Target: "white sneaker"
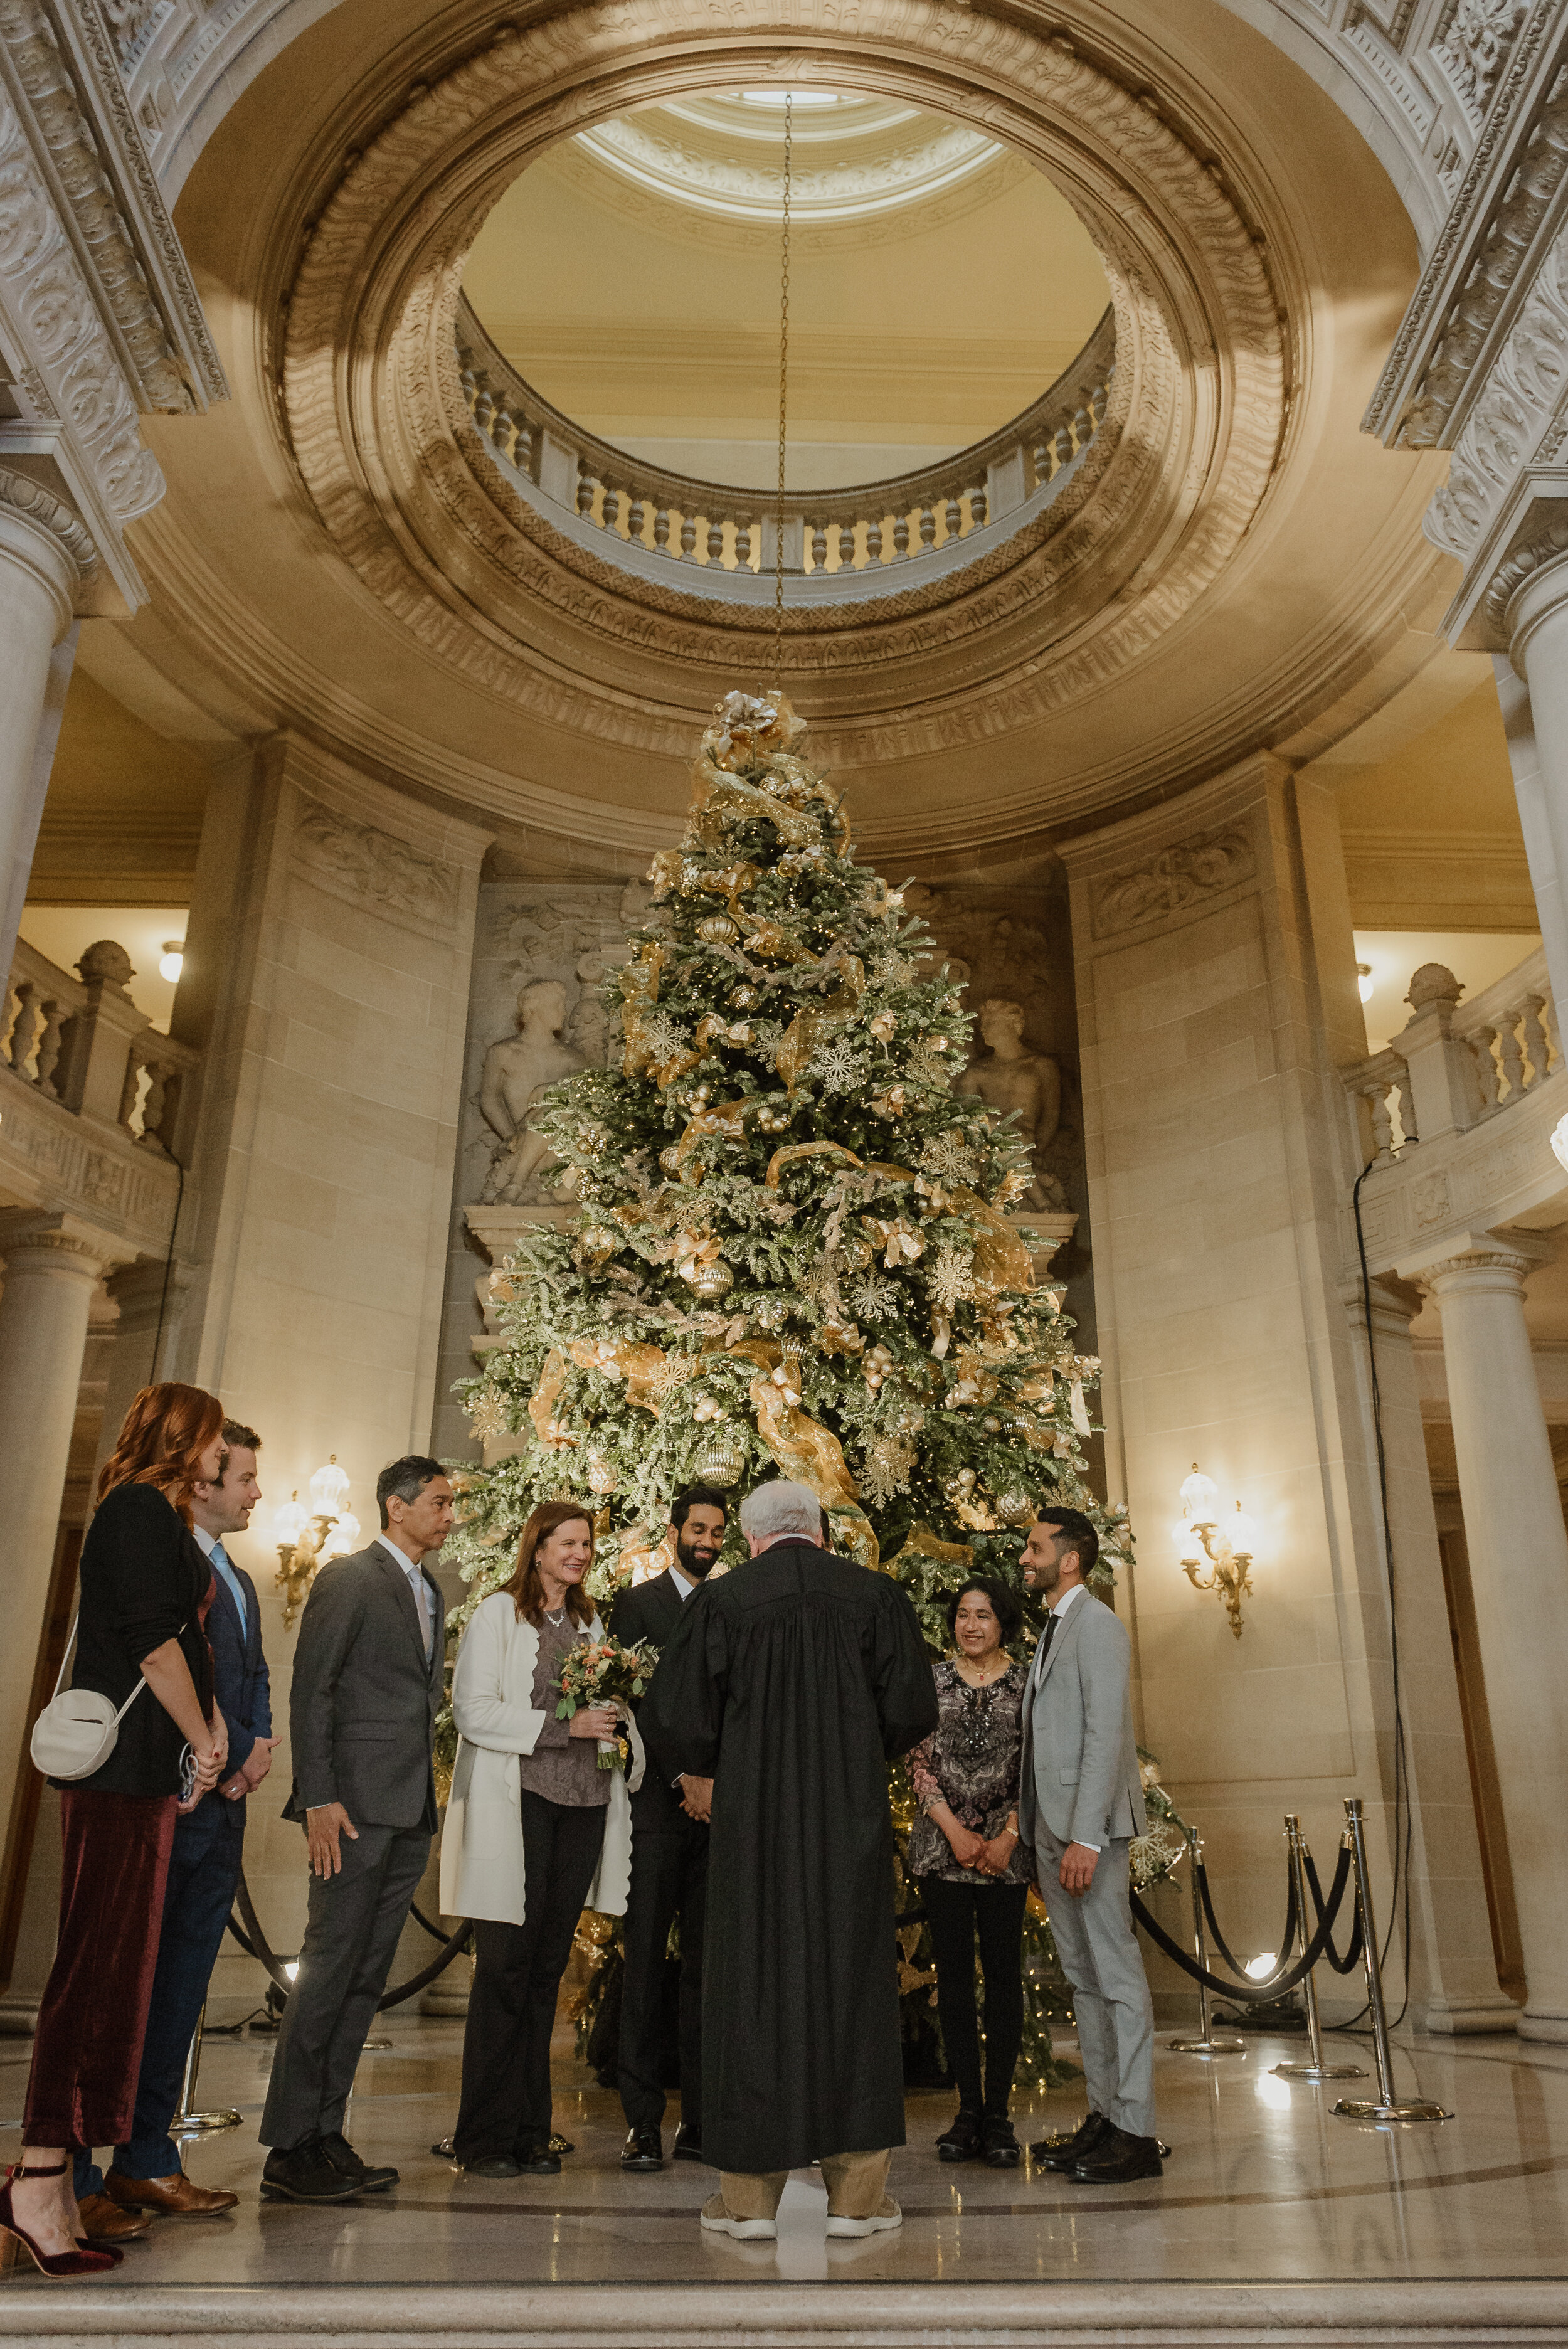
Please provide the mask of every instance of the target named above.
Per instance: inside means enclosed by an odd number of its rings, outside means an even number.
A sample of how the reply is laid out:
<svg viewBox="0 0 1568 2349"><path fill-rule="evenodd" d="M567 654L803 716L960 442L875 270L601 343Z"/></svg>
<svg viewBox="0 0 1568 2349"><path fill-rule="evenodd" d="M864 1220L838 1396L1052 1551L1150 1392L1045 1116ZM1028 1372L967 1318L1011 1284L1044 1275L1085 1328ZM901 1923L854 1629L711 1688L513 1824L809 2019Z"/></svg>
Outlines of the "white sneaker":
<svg viewBox="0 0 1568 2349"><path fill-rule="evenodd" d="M903 2214L898 2203L890 2196L885 2196L876 2214L862 2219L829 2213L825 2230L829 2238L863 2238L878 2232L894 2230L902 2226Z"/></svg>
<svg viewBox="0 0 1568 2349"><path fill-rule="evenodd" d="M750 2219L734 2217L728 2213L721 2195L714 2195L704 2206L700 2214L700 2224L703 2230L723 2233L740 2240L776 2240L778 2230L775 2220L759 2218Z"/></svg>

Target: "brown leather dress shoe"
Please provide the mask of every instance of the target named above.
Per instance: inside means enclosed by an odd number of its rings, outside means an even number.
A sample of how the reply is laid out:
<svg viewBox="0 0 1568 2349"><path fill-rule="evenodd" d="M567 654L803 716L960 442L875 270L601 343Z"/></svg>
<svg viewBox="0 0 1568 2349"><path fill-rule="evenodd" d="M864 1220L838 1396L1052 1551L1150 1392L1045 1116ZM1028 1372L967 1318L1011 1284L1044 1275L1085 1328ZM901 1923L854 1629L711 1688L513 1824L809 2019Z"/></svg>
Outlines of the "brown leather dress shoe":
<svg viewBox="0 0 1568 2349"><path fill-rule="evenodd" d="M104 2191L83 2199L78 2205L82 2240L99 2246L118 2244L141 2238L148 2232L149 2220L133 2210L123 2209Z"/></svg>
<svg viewBox="0 0 1568 2349"><path fill-rule="evenodd" d="M105 2180L106 2194L123 2210L147 2210L170 2215L211 2215L235 2208L240 2199L234 2193L200 2189L181 2169L161 2178L147 2180L130 2178L112 2168Z"/></svg>

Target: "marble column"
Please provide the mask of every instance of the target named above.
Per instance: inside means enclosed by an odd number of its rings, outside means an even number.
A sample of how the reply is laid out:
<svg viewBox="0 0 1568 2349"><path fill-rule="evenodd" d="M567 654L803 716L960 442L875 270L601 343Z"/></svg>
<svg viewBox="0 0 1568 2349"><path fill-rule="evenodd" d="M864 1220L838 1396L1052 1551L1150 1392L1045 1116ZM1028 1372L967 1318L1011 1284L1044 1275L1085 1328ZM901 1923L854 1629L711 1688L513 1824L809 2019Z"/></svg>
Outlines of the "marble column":
<svg viewBox="0 0 1568 2349"><path fill-rule="evenodd" d="M1383 1433L1398 1650L1400 1711L1404 1724L1411 1842L1408 1972L1410 2018L1417 2030L1451 2034L1514 2030L1519 2008L1499 1986L1457 1678L1410 1327L1425 1301L1416 1285L1387 1277L1370 1282L1372 1337ZM1359 1279L1342 1285L1351 1323L1365 1340L1367 1299ZM1392 1651L1390 1646L1384 1716L1392 1720ZM1369 1378L1366 1416L1372 1417ZM1376 1481L1375 1455L1367 1464ZM1357 1350L1364 1373L1368 1357Z"/></svg>
<svg viewBox="0 0 1568 2349"><path fill-rule="evenodd" d="M19 1210L0 1215L0 1253L5 1262L5 1288L0 1299L0 1423L6 1433L8 1506L5 1547L5 1639L0 1642L0 1818L7 1817L18 1770L23 1764L26 1711L46 1604L92 1297L114 1254L98 1235L69 1215L36 1215Z"/></svg>
<svg viewBox="0 0 1568 2349"><path fill-rule="evenodd" d="M5 649L0 667L0 971L8 971L30 870L74 639L75 599L97 560L91 540L68 507L29 477L0 465L0 643Z"/></svg>
<svg viewBox="0 0 1568 2349"><path fill-rule="evenodd" d="M1491 1713L1527 1977L1527 2001L1517 2023L1522 2036L1568 2042L1568 1852L1562 1831L1563 1791L1568 1784L1568 1715L1563 1701L1562 1658L1568 1653L1568 1540L1524 1314L1524 1283L1541 1257L1501 1243L1476 1247L1424 1268L1421 1277L1441 1316L1444 1357L1481 1658Z"/></svg>
<svg viewBox="0 0 1568 2349"><path fill-rule="evenodd" d="M1508 654L1495 656L1494 666L1530 870L1554 1000L1568 1003L1568 554L1531 570L1507 605Z"/></svg>

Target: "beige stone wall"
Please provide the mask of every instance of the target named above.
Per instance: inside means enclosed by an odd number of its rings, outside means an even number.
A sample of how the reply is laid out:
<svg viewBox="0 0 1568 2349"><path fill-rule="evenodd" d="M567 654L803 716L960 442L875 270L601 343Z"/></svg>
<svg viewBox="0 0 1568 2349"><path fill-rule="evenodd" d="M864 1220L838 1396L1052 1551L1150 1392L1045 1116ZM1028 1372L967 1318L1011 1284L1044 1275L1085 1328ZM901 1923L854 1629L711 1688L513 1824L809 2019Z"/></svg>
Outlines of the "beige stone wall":
<svg viewBox="0 0 1568 2349"><path fill-rule="evenodd" d="M1341 1290L1338 1216L1354 1174L1336 1068L1363 1052L1348 904L1332 796L1259 758L1171 805L1068 847L1109 1475L1130 1504L1139 1562L1118 1603L1135 1629L1144 1743L1158 1754L1177 1806L1205 1833L1222 1924L1241 1953L1275 1948L1284 1909L1282 1814L1299 1810L1327 1879L1347 1794L1365 1800L1378 1886L1389 1887L1393 1744L1388 1617L1364 1362ZM1390 1415L1407 1738L1415 1796L1414 2010L1437 2022L1497 1996L1451 1663L1444 1671L1441 1580L1412 1386ZM1195 1461L1257 1521L1261 1538L1239 1641L1218 1599L1189 1587L1170 1537L1182 1479Z"/></svg>
<svg viewBox="0 0 1568 2349"><path fill-rule="evenodd" d="M229 1410L262 1433L263 1506L233 1549L261 1590L276 1725L285 1733L293 1633L283 1629L270 1512L334 1453L353 1481L348 1502L368 1537L375 1525L374 1478L388 1458L430 1446L479 877L488 837L294 740L279 739L221 775L209 802L188 942L192 983L179 999L183 1031L206 1052L203 1095L186 1143L193 1172L181 1247L200 1268L181 1309L175 1372L219 1392ZM264 1926L279 1950L296 1948L306 1897L300 1834L278 1816L291 1782L286 1742L251 1814L246 1870ZM214 1982L215 1998L256 1987L248 1961L225 1956Z"/></svg>

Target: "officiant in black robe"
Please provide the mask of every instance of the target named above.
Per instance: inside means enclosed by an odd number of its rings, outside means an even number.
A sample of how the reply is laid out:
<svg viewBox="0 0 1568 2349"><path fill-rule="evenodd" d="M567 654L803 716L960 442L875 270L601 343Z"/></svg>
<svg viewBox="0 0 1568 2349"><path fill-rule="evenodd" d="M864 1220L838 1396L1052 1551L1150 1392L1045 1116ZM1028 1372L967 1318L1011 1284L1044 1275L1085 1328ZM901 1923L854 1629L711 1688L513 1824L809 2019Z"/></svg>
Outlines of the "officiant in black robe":
<svg viewBox="0 0 1568 2349"><path fill-rule="evenodd" d="M893 1899L894 1866L885 1767L936 1725L934 1674L911 1602L895 1582L821 1550L818 1501L806 1487L779 1481L757 1488L740 1512L753 1557L691 1597L671 1634L641 1708L642 1733L662 1771L713 1779L703 2018L704 2150L723 2189L702 2221L733 2234L769 2235L787 2171L820 2159L829 2193L829 2232L860 2235L899 2223L898 2207L883 2195L889 2149L905 2141Z"/></svg>

